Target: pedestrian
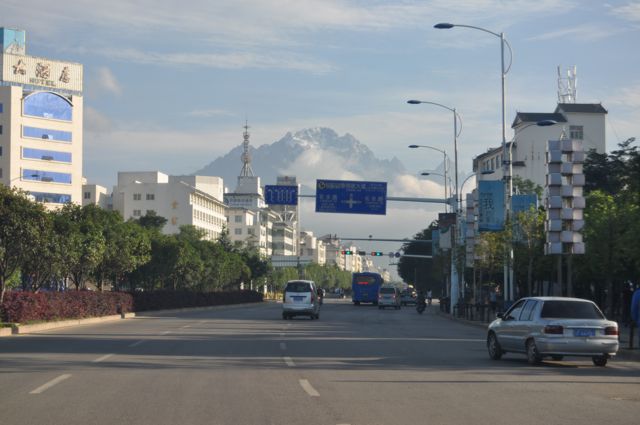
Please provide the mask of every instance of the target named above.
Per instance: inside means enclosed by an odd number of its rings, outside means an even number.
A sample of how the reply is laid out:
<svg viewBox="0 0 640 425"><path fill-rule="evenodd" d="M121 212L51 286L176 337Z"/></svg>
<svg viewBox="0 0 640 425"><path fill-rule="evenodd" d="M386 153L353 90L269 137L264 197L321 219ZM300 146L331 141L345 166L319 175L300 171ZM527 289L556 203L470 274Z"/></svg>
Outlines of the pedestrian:
<svg viewBox="0 0 640 425"><path fill-rule="evenodd" d="M489 297L489 302L492 312L494 313L496 312L497 300L497 288L493 288L490 292Z"/></svg>
<svg viewBox="0 0 640 425"><path fill-rule="evenodd" d="M430 288L427 292L427 301L428 305L431 305L432 303L432 292Z"/></svg>
<svg viewBox="0 0 640 425"><path fill-rule="evenodd" d="M631 306L630 310L631 314L631 318L635 323L636 327L640 329L640 286L634 292L631 301Z"/></svg>

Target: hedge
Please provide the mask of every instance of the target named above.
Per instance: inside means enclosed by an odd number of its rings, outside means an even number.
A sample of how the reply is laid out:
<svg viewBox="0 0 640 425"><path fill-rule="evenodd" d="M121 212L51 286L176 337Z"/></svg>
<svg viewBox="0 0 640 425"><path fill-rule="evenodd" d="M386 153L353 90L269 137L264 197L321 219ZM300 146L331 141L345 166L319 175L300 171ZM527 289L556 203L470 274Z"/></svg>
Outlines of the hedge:
<svg viewBox="0 0 640 425"><path fill-rule="evenodd" d="M22 323L36 321L49 321L106 316L129 312L221 305L263 301L263 295L254 291L243 291L211 292L207 293L162 291L152 292L136 292L132 293L122 292L69 291L63 292L15 292L11 291L6 293L0 309L0 322L9 323Z"/></svg>
<svg viewBox="0 0 640 425"><path fill-rule="evenodd" d="M105 316L118 314L123 311L132 311L133 303L133 298L130 293L117 292L70 291L62 292L11 292L6 292L0 311L2 322L17 323L22 323L34 321L51 321L69 319L76 319Z"/></svg>

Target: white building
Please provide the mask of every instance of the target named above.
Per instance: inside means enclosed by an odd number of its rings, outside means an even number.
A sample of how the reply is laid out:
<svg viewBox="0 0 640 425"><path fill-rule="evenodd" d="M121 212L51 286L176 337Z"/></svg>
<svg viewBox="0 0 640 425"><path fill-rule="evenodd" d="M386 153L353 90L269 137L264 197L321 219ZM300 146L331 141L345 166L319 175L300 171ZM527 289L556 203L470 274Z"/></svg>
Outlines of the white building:
<svg viewBox="0 0 640 425"><path fill-rule="evenodd" d="M342 245L340 240L333 235L329 234L323 236L318 239L322 241L325 247L325 252L326 264L333 264L341 270L345 270L346 264L346 256L342 254L342 251L346 250Z"/></svg>
<svg viewBox="0 0 640 425"><path fill-rule="evenodd" d="M45 203L46 208L53 209L70 202L80 205L82 201L83 104L83 66L78 63L55 61L50 59L26 55L25 31L0 28L0 134L0 184L18 187L29 192L36 201Z"/></svg>
<svg viewBox="0 0 640 425"><path fill-rule="evenodd" d="M235 207L227 206L227 212L229 236L232 242L241 244L250 247L256 248L261 256L272 256L272 243L273 223L276 217L272 212L265 208L254 210L242 207Z"/></svg>
<svg viewBox="0 0 640 425"><path fill-rule="evenodd" d="M112 210L113 206L112 197L108 193L108 188L95 184L88 184L84 183L82 189L83 196L82 199L82 206L91 204L96 205L103 209L108 210Z"/></svg>
<svg viewBox="0 0 640 425"><path fill-rule="evenodd" d="M605 120L607 112L601 104L591 104L559 103L553 113L534 113L518 112L512 125L515 134L512 141L507 146L511 151L513 176L517 176L530 180L544 188L546 179L546 150L548 140L559 140L564 133L564 138L582 141L586 154L592 149L599 153L606 152ZM475 158L473 164L473 168L476 173L494 171L487 179L500 181L503 177L503 169L502 165L503 157L502 146L491 149ZM551 120L558 122L554 125L542 127L536 125L536 122Z"/></svg>
<svg viewBox="0 0 640 425"><path fill-rule="evenodd" d="M326 264L326 248L323 241L314 236L313 232L309 231L302 231L300 241L300 258L310 262L322 265Z"/></svg>
<svg viewBox="0 0 640 425"><path fill-rule="evenodd" d="M164 234L177 234L181 225L192 225L204 232L206 240L214 240L218 238L227 224L227 216L226 207L223 201L223 181L221 177L205 176L170 176L160 172L118 172L118 183L113 192L113 208L121 213L125 220L132 218L137 219L149 213L154 212L159 216L166 218L167 222L162 230Z"/></svg>

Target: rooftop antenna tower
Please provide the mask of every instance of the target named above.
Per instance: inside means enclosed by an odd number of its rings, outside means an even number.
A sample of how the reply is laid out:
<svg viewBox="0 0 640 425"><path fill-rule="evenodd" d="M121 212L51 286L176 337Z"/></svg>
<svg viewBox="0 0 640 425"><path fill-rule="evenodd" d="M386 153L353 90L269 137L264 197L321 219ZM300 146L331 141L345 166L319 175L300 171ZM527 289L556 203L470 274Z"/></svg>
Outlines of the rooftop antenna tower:
<svg viewBox="0 0 640 425"><path fill-rule="evenodd" d="M577 70L575 66L566 70L566 76L562 75L561 67L559 65L557 69L558 75L558 103L576 103L577 85Z"/></svg>
<svg viewBox="0 0 640 425"><path fill-rule="evenodd" d="M250 134L247 129L251 128L248 125L248 121L246 121L244 127L245 131L243 133L243 152L241 158L243 165L240 176L255 176L251 167L251 156L249 150L249 140Z"/></svg>

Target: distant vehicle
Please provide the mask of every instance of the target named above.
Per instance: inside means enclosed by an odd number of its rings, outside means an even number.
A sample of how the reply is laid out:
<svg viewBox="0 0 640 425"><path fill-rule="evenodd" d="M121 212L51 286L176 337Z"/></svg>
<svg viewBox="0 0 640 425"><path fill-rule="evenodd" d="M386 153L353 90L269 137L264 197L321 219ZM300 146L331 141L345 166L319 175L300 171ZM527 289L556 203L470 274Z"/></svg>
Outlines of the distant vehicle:
<svg viewBox="0 0 640 425"><path fill-rule="evenodd" d="M406 288L408 289L404 289L401 293L401 304L403 305L416 304L417 298L417 294L415 290L410 288Z"/></svg>
<svg viewBox="0 0 640 425"><path fill-rule="evenodd" d="M490 358L497 360L507 353L525 353L529 363L533 365L538 364L546 357L559 361L565 356L590 356L595 366L605 366L608 359L616 354L619 348L617 322L607 320L595 303L586 299L558 297L533 297L520 299L505 314L498 314L498 318L488 326L487 345Z"/></svg>
<svg viewBox="0 0 640 425"><path fill-rule="evenodd" d="M319 319L320 299L315 282L310 280L293 280L287 282L284 292L283 299L283 308L282 317L286 320L298 315L304 315L308 316L312 319Z"/></svg>
<svg viewBox="0 0 640 425"><path fill-rule="evenodd" d="M398 310L401 308L401 295L400 290L396 286L390 285L384 285L380 287L378 297L378 305L379 309L383 309L386 307L392 307Z"/></svg>
<svg viewBox="0 0 640 425"><path fill-rule="evenodd" d="M376 306L378 303L378 293L380 288L384 282L380 274L371 272L352 273L352 301L354 305L358 305L361 303L372 303Z"/></svg>

